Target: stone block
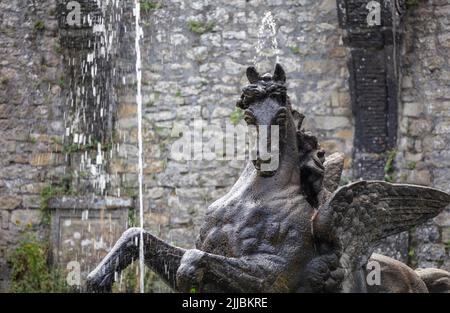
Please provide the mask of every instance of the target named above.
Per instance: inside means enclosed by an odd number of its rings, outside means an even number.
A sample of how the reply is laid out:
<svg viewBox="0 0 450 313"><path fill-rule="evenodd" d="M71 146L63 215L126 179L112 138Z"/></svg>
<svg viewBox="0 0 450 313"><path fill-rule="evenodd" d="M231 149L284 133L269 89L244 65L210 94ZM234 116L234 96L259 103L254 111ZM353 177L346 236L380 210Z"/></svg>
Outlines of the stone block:
<svg viewBox="0 0 450 313"><path fill-rule="evenodd" d="M5 230L9 229L10 215L9 211L1 211L1 225L2 229L6 229Z"/></svg>
<svg viewBox="0 0 450 313"><path fill-rule="evenodd" d="M442 229L442 242L446 244L446 245L450 245L450 227L445 227L443 228Z"/></svg>
<svg viewBox="0 0 450 313"><path fill-rule="evenodd" d="M11 213L10 222L10 228L19 230L24 231L32 228L40 224L42 216L40 210L32 209L19 209L15 210Z"/></svg>
<svg viewBox="0 0 450 313"><path fill-rule="evenodd" d="M13 210L17 208L21 205L22 201L23 200L19 197L15 196L0 196L0 210Z"/></svg>
<svg viewBox="0 0 450 313"><path fill-rule="evenodd" d="M318 129L329 130L334 130L339 128L348 127L352 125L351 121L348 117L338 116L318 116L315 118L316 124Z"/></svg>
<svg viewBox="0 0 450 313"><path fill-rule="evenodd" d="M422 104L415 102L409 102L403 104L403 114L406 116L419 117L424 111L424 107Z"/></svg>
<svg viewBox="0 0 450 313"><path fill-rule="evenodd" d="M49 203L49 208L52 213L51 224L52 256L55 263L66 269L68 263L75 261L79 262L81 269L83 282L88 273L95 268L100 261L110 250L128 226L128 211L133 207L133 201L129 199L108 197L101 197L88 196L84 197L64 197L52 199Z"/></svg>

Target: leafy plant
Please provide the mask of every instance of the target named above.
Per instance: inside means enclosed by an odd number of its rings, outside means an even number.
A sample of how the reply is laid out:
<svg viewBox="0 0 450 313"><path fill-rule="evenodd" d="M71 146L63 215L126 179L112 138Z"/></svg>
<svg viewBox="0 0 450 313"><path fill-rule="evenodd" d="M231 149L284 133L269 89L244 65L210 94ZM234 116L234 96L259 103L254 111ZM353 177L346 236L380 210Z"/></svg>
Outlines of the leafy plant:
<svg viewBox="0 0 450 313"><path fill-rule="evenodd" d="M243 113L241 109L237 108L236 108L230 116L230 120L232 124L236 126L241 121L243 117Z"/></svg>
<svg viewBox="0 0 450 313"><path fill-rule="evenodd" d="M50 200L54 197L68 194L69 192L68 187L59 186L55 185L48 185L42 189L40 196L40 200L41 220L44 225L46 225L50 224L51 218L51 216L48 205Z"/></svg>
<svg viewBox="0 0 450 313"><path fill-rule="evenodd" d="M156 10L162 8L162 4L159 2L152 1L148 0L142 0L140 1L141 7L141 9L146 12L153 10Z"/></svg>
<svg viewBox="0 0 450 313"><path fill-rule="evenodd" d="M387 153L387 157L386 162L384 169L385 177L385 181L389 182L393 182L394 180L394 175L395 169L394 164L397 152L398 151L392 150Z"/></svg>
<svg viewBox="0 0 450 313"><path fill-rule="evenodd" d="M134 208L133 208L128 211L128 227L136 227L137 225L137 223L136 212Z"/></svg>
<svg viewBox="0 0 450 313"><path fill-rule="evenodd" d="M21 241L16 249L8 256L7 260L11 267L11 279L12 285L9 292L26 293L32 293L65 292L69 292L70 288L65 282L63 273L58 269L54 269L50 268L47 258L49 248L37 240L35 236L28 235Z"/></svg>
<svg viewBox="0 0 450 313"><path fill-rule="evenodd" d="M64 87L65 83L64 77L61 76L58 81L57 84L62 88Z"/></svg>
<svg viewBox="0 0 450 313"><path fill-rule="evenodd" d="M41 31L45 30L45 22L41 20L39 20L35 22L34 26L34 30L37 31Z"/></svg>
<svg viewBox="0 0 450 313"><path fill-rule="evenodd" d="M414 170L416 167L417 163L414 161L412 161L408 163L407 166L409 170Z"/></svg>
<svg viewBox="0 0 450 313"><path fill-rule="evenodd" d="M206 22L208 23L192 20L188 20L187 24L190 31L199 35L201 35L205 33L210 32L212 31L215 25L213 22Z"/></svg>
<svg viewBox="0 0 450 313"><path fill-rule="evenodd" d="M57 54L61 54L63 53L63 49L62 48L59 44L55 44L53 47L53 51Z"/></svg>

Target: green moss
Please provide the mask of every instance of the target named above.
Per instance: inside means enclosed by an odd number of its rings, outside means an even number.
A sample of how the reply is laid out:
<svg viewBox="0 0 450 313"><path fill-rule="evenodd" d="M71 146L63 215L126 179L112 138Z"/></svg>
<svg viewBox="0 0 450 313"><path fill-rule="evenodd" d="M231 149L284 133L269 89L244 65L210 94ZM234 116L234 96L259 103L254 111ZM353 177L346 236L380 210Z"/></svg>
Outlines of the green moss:
<svg viewBox="0 0 450 313"><path fill-rule="evenodd" d="M63 49L62 48L59 44L55 44L53 47L53 51L57 54L61 54L63 53Z"/></svg>
<svg viewBox="0 0 450 313"><path fill-rule="evenodd" d="M422 0L406 0L405 2L407 10L408 9L413 9L418 7L421 1Z"/></svg>
<svg viewBox="0 0 450 313"><path fill-rule="evenodd" d="M291 46L290 48L292 53L297 55L301 54L301 51L299 47L295 46Z"/></svg>
<svg viewBox="0 0 450 313"><path fill-rule="evenodd" d="M408 251L408 265L412 267L416 267L417 265L417 257L416 252L414 247L410 247Z"/></svg>
<svg viewBox="0 0 450 313"><path fill-rule="evenodd" d="M30 144L35 144L37 143L37 139L30 134L28 137L28 142L32 143Z"/></svg>
<svg viewBox="0 0 450 313"><path fill-rule="evenodd" d="M64 187L60 186L52 185L48 185L42 189L40 196L41 222L45 225L49 225L51 221L51 214L48 205L50 200L54 197L63 195L67 193L67 191Z"/></svg>
<svg viewBox="0 0 450 313"><path fill-rule="evenodd" d="M8 256L7 260L11 268L11 285L10 292L25 293L32 293L65 292L69 292L70 288L65 281L63 273L59 269L51 268L47 259L49 249L48 246L40 242L34 236L28 235L21 241L16 249Z"/></svg>
<svg viewBox="0 0 450 313"><path fill-rule="evenodd" d="M385 181L389 182L393 182L394 180L395 169L394 164L397 152L398 151L392 150L390 151L388 151L387 154L386 163L384 169L385 177Z"/></svg>
<svg viewBox="0 0 450 313"><path fill-rule="evenodd" d="M147 0L140 0L141 8L144 12L148 12L148 11L160 9L163 7L161 3L159 2Z"/></svg>
<svg viewBox="0 0 450 313"><path fill-rule="evenodd" d="M62 153L67 154L69 154L93 151L97 151L98 147L98 145L100 142L94 139L89 143L85 145L72 143L68 143L63 145L62 148ZM101 148L102 151L108 151L113 148L113 143L111 142L105 142L107 143L102 143Z"/></svg>
<svg viewBox="0 0 450 313"><path fill-rule="evenodd" d="M412 161L407 164L407 168L410 170L414 170L416 167L417 163L414 161Z"/></svg>
<svg viewBox="0 0 450 313"><path fill-rule="evenodd" d="M189 30L194 33L200 35L212 31L215 25L213 22L206 22L208 23L198 21L190 20L188 20L187 23Z"/></svg>
<svg viewBox="0 0 450 313"><path fill-rule="evenodd" d="M237 108L235 108L235 109L231 115L230 116L230 122L234 125L236 126L243 118L243 111L241 109Z"/></svg>
<svg viewBox="0 0 450 313"><path fill-rule="evenodd" d="M182 97L182 93L181 90L177 90L177 91L175 95L177 97Z"/></svg>
<svg viewBox="0 0 450 313"><path fill-rule="evenodd" d="M124 190L124 195L129 198L136 198L138 195L136 188L132 187L125 187Z"/></svg>
<svg viewBox="0 0 450 313"><path fill-rule="evenodd" d="M134 208L130 208L128 212L128 227L136 227L137 225L137 223L136 212Z"/></svg>
<svg viewBox="0 0 450 313"><path fill-rule="evenodd" d="M61 88L63 88L65 84L65 80L64 77L60 77L57 83Z"/></svg>
<svg viewBox="0 0 450 313"><path fill-rule="evenodd" d="M45 30L45 22L41 20L39 20L35 22L34 26L34 30L37 31L41 31Z"/></svg>

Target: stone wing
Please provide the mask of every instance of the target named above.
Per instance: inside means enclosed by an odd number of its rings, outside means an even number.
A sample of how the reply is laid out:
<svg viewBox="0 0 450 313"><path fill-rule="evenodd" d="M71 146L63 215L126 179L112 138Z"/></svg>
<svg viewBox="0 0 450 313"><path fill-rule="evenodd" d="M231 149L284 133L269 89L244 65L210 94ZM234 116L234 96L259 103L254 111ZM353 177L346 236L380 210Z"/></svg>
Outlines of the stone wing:
<svg viewBox="0 0 450 313"><path fill-rule="evenodd" d="M324 165L325 170L324 175L323 185L328 191L333 192L338 188L341 180L341 177L344 165L344 155L341 153L335 153L326 158Z"/></svg>
<svg viewBox="0 0 450 313"><path fill-rule="evenodd" d="M361 181L344 186L338 189L325 204L321 206L312 221L312 229L320 254L334 253L339 258L339 265L345 272L344 284L364 266L371 255L374 247L381 239L407 230L436 216L450 204L450 194L431 188L411 185L395 184L379 181Z"/></svg>

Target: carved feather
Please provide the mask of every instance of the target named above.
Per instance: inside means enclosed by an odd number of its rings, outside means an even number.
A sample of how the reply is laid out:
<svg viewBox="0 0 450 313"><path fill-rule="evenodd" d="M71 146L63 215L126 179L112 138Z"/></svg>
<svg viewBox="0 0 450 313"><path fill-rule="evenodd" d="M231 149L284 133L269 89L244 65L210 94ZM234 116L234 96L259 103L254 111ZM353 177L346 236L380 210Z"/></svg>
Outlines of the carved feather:
<svg viewBox="0 0 450 313"><path fill-rule="evenodd" d="M321 253L332 253L337 255L340 261L340 267L345 270L347 279L347 290L351 289L348 280L354 279L361 267L365 265L373 251L373 247L383 238L408 230L415 226L419 225L436 216L450 204L450 194L432 188L410 185L395 184L379 181L361 181L339 188L324 205L320 207L312 222L313 234Z"/></svg>
<svg viewBox="0 0 450 313"><path fill-rule="evenodd" d="M324 174L323 187L327 189L328 191L333 192L338 188L341 180L341 177L344 165L344 154L340 153L334 153L326 158L324 165L325 170Z"/></svg>

